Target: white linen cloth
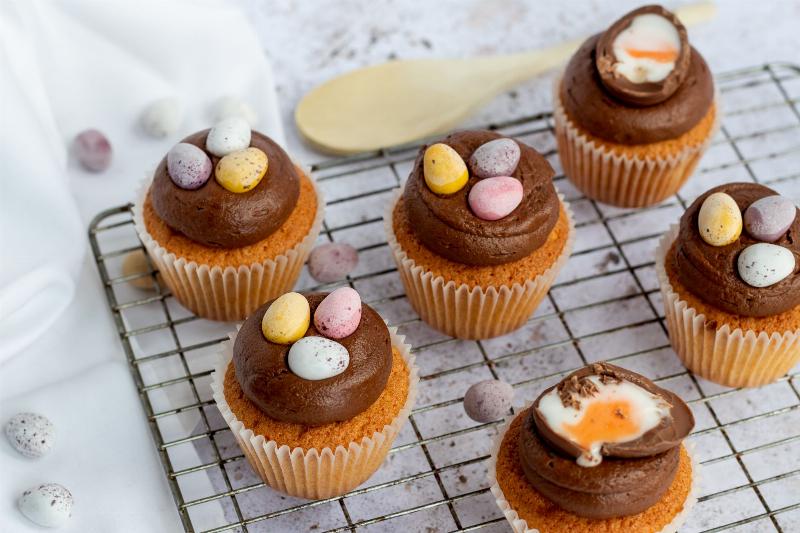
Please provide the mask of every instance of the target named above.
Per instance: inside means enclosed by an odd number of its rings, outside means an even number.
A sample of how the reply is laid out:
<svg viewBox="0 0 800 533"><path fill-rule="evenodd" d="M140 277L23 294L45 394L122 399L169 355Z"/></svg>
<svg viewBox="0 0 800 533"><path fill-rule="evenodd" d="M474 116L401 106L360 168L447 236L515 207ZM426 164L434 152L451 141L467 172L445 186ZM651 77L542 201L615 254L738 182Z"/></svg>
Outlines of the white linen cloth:
<svg viewBox="0 0 800 533"><path fill-rule="evenodd" d="M75 499L73 518L63 531L101 532L178 531L181 525L139 403L87 244L87 224L99 211L131 201L140 182L176 141L211 124L213 103L230 94L247 102L259 116L254 128L284 143L272 73L253 27L236 6L221 1L191 0L4 0L0 8L0 162L0 320L0 425L19 410L39 411L54 420L59 438L51 455L39 460L24 459L6 443L0 443L0 531L40 531L13 507L20 492L41 482L59 482L71 490ZM70 158L69 146L76 133L88 128L97 128L109 137L115 154L110 168L100 175L86 172ZM147 138L138 125L140 113L151 101L166 97L177 98L185 116L176 134L163 139ZM103 439L110 433L118 438L112 454Z"/></svg>

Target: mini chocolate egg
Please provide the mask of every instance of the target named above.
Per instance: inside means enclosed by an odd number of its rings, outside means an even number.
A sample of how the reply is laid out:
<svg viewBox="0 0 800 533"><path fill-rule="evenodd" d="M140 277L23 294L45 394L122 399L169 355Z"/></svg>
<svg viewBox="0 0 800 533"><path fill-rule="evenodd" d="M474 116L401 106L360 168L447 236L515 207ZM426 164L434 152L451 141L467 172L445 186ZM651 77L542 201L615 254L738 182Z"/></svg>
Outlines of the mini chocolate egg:
<svg viewBox="0 0 800 533"><path fill-rule="evenodd" d="M522 200L523 196L523 188L521 182L513 177L499 176L484 179L476 183L469 192L468 199L469 205L475 215L483 220L494 221L505 217L515 210Z"/></svg>
<svg viewBox="0 0 800 533"><path fill-rule="evenodd" d="M350 335L357 329L361 319L361 301L359 293L350 287L341 287L328 294L316 308L314 316L314 325L321 334L331 339L341 339Z"/></svg>
<svg viewBox="0 0 800 533"><path fill-rule="evenodd" d="M484 423L493 421L501 418L509 412L512 404L514 392L513 387L508 383L498 380L487 380L472 384L464 396L463 403L465 411L470 418L478 422Z"/></svg>
<svg viewBox="0 0 800 533"><path fill-rule="evenodd" d="M30 520L41 526L54 528L63 526L70 519L73 503L72 494L62 485L54 483L49 483L36 486L23 492L17 503L20 512Z"/></svg>
<svg viewBox="0 0 800 533"><path fill-rule="evenodd" d="M291 371L301 378L308 380L321 380L330 378L340 374L346 370L349 364L349 353L345 347L336 341L323 337L315 336L303 337L292 345L287 356L287 363Z"/></svg>
<svg viewBox="0 0 800 533"><path fill-rule="evenodd" d="M178 143L167 153L167 167L168 173L172 181L180 188L191 190L197 189L204 185L208 180L211 174L212 166L211 160L205 152L197 146L186 143Z"/></svg>
<svg viewBox="0 0 800 533"><path fill-rule="evenodd" d="M356 249L348 244L340 243L325 243L314 248L311 253L308 260L308 266L309 274L317 281L323 283L329 283L342 280L355 269L358 264L358 253Z"/></svg>
<svg viewBox="0 0 800 533"><path fill-rule="evenodd" d="M781 246L767 243L759 243L746 247L740 254L737 261L739 275L746 284L759 288L767 287L778 283L793 273L796 261L793 253L788 249Z"/></svg>
<svg viewBox="0 0 800 533"><path fill-rule="evenodd" d="M93 172L101 172L105 170L110 166L112 158L112 148L109 140L104 134L95 129L87 129L78 134L75 138L74 147L76 157L80 164L86 169Z"/></svg>
<svg viewBox="0 0 800 533"><path fill-rule="evenodd" d="M251 147L234 152L222 157L217 164L215 172L215 178L218 183L227 190L234 193L243 193L251 190L257 186L268 170L268 159L266 154L258 148Z"/></svg>
<svg viewBox="0 0 800 533"><path fill-rule="evenodd" d="M788 198L778 195L774 195L762 198L754 202L746 209L744 217L744 225L749 235L755 239L766 242L774 242L784 235L792 225L796 217L797 209L793 202Z"/></svg>
<svg viewBox="0 0 800 533"><path fill-rule="evenodd" d="M146 107L142 113L140 120L143 131L154 138L162 138L170 135L176 132L182 120L182 114L180 106L177 100L173 98L163 98L152 102Z"/></svg>
<svg viewBox="0 0 800 533"><path fill-rule="evenodd" d="M717 192L708 196L704 201L698 213L698 228L702 239L707 243L713 246L719 247L728 245L734 242L740 237L743 226L742 216L736 201L729 195L722 192Z"/></svg>
<svg viewBox="0 0 800 533"><path fill-rule="evenodd" d="M265 313L262 319L262 332L265 338L271 342L278 344L289 344L303 337L308 329L310 322L310 306L304 295L294 292L284 294L275 300L274 300Z"/></svg>
<svg viewBox="0 0 800 533"><path fill-rule="evenodd" d="M10 443L18 452L27 457L38 458L50 452L54 444L55 438L55 427L49 419L42 415L34 413L20 413L11 418L6 424L5 433Z"/></svg>
<svg viewBox="0 0 800 533"><path fill-rule="evenodd" d="M500 138L487 142L480 146L475 150L470 158L469 163L470 170L472 174L481 178L487 178L499 176L511 176L519 163L521 152L519 145L512 139L508 138Z"/></svg>
<svg viewBox="0 0 800 533"><path fill-rule="evenodd" d="M436 194L445 195L453 194L461 189L466 185L469 176L466 164L459 154L451 146L441 143L430 145L425 151L423 159L423 168L424 178L430 190Z"/></svg>
<svg viewBox="0 0 800 533"><path fill-rule="evenodd" d="M213 107L213 117L216 123L228 118L237 117L243 118L252 127L257 121L257 114L253 108L245 101L233 95L226 95L217 100Z"/></svg>
<svg viewBox="0 0 800 533"><path fill-rule="evenodd" d="M240 117L231 117L220 121L210 129L206 141L206 149L211 153L219 157L222 157L237 151L244 150L250 146L251 138L251 130L247 121Z"/></svg>
<svg viewBox="0 0 800 533"><path fill-rule="evenodd" d="M133 286L139 289L146 290L155 290L156 287L150 274L152 267L148 260L144 250L135 250L126 254L123 260L121 269L123 276L133 276L137 274L148 274L148 275L136 277L127 281ZM165 286L160 273L156 273L156 280L161 287Z"/></svg>

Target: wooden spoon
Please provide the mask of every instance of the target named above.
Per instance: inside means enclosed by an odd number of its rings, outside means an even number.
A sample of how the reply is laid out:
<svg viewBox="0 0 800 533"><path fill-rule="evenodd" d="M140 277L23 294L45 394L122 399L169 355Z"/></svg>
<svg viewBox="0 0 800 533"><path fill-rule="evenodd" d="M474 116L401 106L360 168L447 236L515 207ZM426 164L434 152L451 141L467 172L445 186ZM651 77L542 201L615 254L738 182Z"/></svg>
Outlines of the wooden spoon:
<svg viewBox="0 0 800 533"><path fill-rule="evenodd" d="M525 80L559 65L573 54L584 39L577 39L547 49L518 54L460 59L423 59L394 61L356 70L333 79L317 87L305 95L296 108L295 119L298 129L310 144L322 151L340 155L350 154L403 144L453 129L478 107L496 95ZM704 2L677 8L674 12L686 26L709 20L714 16L714 3Z"/></svg>

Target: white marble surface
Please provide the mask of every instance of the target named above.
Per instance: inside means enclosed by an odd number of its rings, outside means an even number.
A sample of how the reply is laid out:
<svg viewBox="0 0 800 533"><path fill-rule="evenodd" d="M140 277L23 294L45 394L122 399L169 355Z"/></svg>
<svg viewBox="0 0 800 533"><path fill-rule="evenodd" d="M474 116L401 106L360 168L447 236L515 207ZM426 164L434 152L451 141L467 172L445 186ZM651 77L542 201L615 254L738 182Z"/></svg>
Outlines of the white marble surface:
<svg viewBox="0 0 800 533"><path fill-rule="evenodd" d="M397 58L452 57L519 52L551 45L600 31L620 15L644 3L636 0L575 0L553 1L516 0L406 0L402 2L389 0L238 0L251 15L274 67L284 122L292 152L309 163L325 158L302 144L293 125L293 109L302 96L317 84L353 69ZM800 62L800 0L719 0L715 20L689 29L691 42L704 56L715 73L774 61ZM496 98L470 120L469 124L485 124L549 109L550 76L542 76ZM668 7L691 3L681 0L664 3Z"/></svg>

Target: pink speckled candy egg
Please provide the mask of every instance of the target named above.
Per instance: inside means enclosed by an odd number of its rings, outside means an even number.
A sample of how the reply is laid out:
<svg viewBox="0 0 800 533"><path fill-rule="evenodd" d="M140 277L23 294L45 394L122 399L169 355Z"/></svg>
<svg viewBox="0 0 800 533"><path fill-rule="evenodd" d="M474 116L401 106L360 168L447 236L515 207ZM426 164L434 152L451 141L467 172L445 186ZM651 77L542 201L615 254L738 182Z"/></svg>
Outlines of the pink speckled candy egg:
<svg viewBox="0 0 800 533"><path fill-rule="evenodd" d="M483 178L502 176L510 176L515 170L519 162L521 153L520 147L513 139L507 138L500 138L485 143L476 149L470 158L469 163L470 169L473 175Z"/></svg>
<svg viewBox="0 0 800 533"><path fill-rule="evenodd" d="M499 380L485 380L474 384L468 389L464 397L463 403L465 411L470 418L478 422L486 423L502 418L511 409L514 391L511 385Z"/></svg>
<svg viewBox="0 0 800 533"><path fill-rule="evenodd" d="M774 195L759 199L751 204L744 213L744 225L749 235L755 239L765 242L773 242L779 239L789 228L793 223L796 217L797 209L793 202L788 198L778 195Z"/></svg>
<svg viewBox="0 0 800 533"><path fill-rule="evenodd" d="M357 329L361 318L361 300L358 292L349 287L342 287L331 292L317 307L314 316L314 325L321 334L331 339L341 339L350 335Z"/></svg>
<svg viewBox="0 0 800 533"><path fill-rule="evenodd" d="M76 157L83 167L92 172L101 172L107 169L110 165L112 157L112 147L107 137L102 133L95 129L87 129L77 135L74 142Z"/></svg>
<svg viewBox="0 0 800 533"><path fill-rule="evenodd" d="M181 188L191 190L197 189L204 185L209 179L212 171L212 162L206 153L201 149L194 145L186 143L178 143L167 153L167 167L169 176L176 185Z"/></svg>
<svg viewBox="0 0 800 533"><path fill-rule="evenodd" d="M523 188L521 182L514 178L506 176L500 176L485 179L480 181L473 186L469 193L468 200L470 207L476 216L484 220L492 221L501 219L513 212L520 203L523 197Z"/></svg>
<svg viewBox="0 0 800 533"><path fill-rule="evenodd" d="M358 254L357 250L348 244L340 243L326 243L314 248L309 256L308 267L310 275L316 280L322 283L329 283L342 280L351 272L354 270L358 263Z"/></svg>

